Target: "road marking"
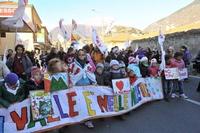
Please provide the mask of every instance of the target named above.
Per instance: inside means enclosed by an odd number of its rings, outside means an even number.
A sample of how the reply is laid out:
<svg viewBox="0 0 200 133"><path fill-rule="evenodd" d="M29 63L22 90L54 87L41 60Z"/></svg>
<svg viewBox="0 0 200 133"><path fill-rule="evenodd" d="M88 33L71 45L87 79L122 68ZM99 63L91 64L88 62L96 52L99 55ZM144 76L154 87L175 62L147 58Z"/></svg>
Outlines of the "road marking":
<svg viewBox="0 0 200 133"><path fill-rule="evenodd" d="M190 75L189 77L200 79L200 76L192 76Z"/></svg>
<svg viewBox="0 0 200 133"><path fill-rule="evenodd" d="M200 106L200 102L192 100L193 99L184 99L187 101L197 105Z"/></svg>
<svg viewBox="0 0 200 133"><path fill-rule="evenodd" d="M200 106L200 102L194 100L187 98L189 99L182 99L185 100L196 105ZM175 96L176 97L178 98L179 97L176 93Z"/></svg>

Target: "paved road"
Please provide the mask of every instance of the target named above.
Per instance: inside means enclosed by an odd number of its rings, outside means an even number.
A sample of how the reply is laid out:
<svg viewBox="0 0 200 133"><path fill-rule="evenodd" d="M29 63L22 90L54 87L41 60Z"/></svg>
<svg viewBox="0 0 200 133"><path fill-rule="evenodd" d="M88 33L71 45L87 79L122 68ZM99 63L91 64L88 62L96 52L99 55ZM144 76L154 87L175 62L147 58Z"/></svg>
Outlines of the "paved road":
<svg viewBox="0 0 200 133"><path fill-rule="evenodd" d="M145 104L133 111L129 114L127 120L121 120L114 118L108 118L103 120L101 119L94 121L95 127L94 129L88 129L83 125L76 125L70 126L65 129L65 133L122 133L200 133L200 93L196 93L196 88L200 79L192 77L184 84L185 92L189 97L190 99L195 100L196 103L194 103L178 98L170 100L170 102L160 101L156 101Z"/></svg>

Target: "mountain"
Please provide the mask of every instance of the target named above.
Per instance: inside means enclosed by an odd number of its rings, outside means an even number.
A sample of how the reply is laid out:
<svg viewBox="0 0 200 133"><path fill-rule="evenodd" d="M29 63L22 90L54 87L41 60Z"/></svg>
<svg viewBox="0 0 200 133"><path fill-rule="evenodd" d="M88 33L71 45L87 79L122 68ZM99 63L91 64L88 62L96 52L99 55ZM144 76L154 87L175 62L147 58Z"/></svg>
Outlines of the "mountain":
<svg viewBox="0 0 200 133"><path fill-rule="evenodd" d="M105 41L108 36L109 40L111 39L109 38L115 39L117 37L119 39L118 36L123 37L119 40L124 41L127 41L127 39L123 39L128 35L133 36L139 36L143 34L143 32L141 30L131 27L122 26L118 25L114 25L110 30L110 32L106 33L106 31L107 27L103 27L97 26L94 27L97 31L99 35L101 35L103 31ZM80 35L83 40L91 40L92 32L92 26L88 25L79 24L77 27L77 28L76 32ZM59 37L58 36L62 34L59 28L60 27L57 27L50 31L50 33L52 41L56 41ZM65 25L65 29L66 28L69 35L71 34L71 25Z"/></svg>
<svg viewBox="0 0 200 133"><path fill-rule="evenodd" d="M144 32L153 32L158 31L160 27L161 27L163 31L166 31L173 30L178 31L178 29L176 30L176 28L183 29L185 28L189 29L191 26L191 28L196 26L200 27L200 0L194 0L192 3L181 9L170 15L169 16L162 19L154 23L149 25L148 27L144 29ZM182 27L184 28L179 28Z"/></svg>

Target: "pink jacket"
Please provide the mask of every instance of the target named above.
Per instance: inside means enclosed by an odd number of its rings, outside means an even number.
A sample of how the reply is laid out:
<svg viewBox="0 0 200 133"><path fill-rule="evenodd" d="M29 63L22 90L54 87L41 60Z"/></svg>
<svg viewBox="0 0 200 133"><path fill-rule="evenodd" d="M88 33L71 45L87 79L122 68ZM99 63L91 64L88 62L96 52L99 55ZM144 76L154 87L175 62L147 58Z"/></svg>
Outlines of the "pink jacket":
<svg viewBox="0 0 200 133"><path fill-rule="evenodd" d="M176 68L175 67L179 69L181 69L185 68L185 64L183 60L181 59L180 61L175 59L174 57L172 60L171 58L171 64L172 68Z"/></svg>

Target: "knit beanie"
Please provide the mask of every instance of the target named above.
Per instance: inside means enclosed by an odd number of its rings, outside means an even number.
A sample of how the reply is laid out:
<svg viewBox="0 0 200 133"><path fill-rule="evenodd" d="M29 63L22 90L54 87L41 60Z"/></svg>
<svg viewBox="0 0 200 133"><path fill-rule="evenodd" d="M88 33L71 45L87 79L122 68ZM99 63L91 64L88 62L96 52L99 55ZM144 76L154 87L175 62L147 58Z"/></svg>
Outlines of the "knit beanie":
<svg viewBox="0 0 200 133"><path fill-rule="evenodd" d="M16 75L18 74L13 73L9 73L5 78L5 83L6 83L10 85L15 85L19 79L20 78Z"/></svg>
<svg viewBox="0 0 200 133"><path fill-rule="evenodd" d="M111 60L110 65L111 68L113 65L118 65L119 67L119 62L116 60Z"/></svg>

